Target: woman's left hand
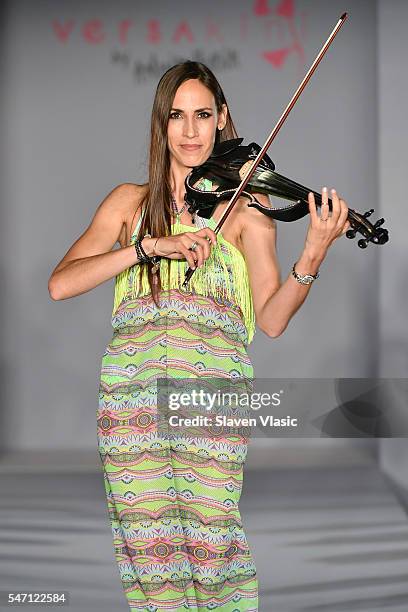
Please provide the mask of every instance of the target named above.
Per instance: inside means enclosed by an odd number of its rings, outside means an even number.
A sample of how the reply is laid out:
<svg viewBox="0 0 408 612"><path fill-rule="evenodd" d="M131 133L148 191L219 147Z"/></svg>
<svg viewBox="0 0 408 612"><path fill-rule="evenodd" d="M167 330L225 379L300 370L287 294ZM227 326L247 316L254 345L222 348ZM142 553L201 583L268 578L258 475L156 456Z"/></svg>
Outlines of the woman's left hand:
<svg viewBox="0 0 408 612"><path fill-rule="evenodd" d="M348 206L344 199L339 198L335 190L331 189L332 210L329 214L328 195L328 190L324 187L322 190L322 202L320 215L318 215L314 195L311 191L308 195L310 222L305 243L305 249L312 257L320 259L324 257L331 244L338 238L344 234L351 226L348 220Z"/></svg>

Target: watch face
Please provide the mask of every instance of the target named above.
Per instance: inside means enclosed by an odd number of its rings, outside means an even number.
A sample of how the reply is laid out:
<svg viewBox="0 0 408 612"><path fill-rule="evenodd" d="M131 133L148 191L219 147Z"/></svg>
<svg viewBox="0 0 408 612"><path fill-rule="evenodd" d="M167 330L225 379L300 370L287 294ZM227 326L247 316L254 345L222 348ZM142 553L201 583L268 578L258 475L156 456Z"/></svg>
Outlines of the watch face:
<svg viewBox="0 0 408 612"><path fill-rule="evenodd" d="M312 284L313 281L319 276L319 272L316 273L316 275L308 274L302 275L296 272L295 270L295 266L293 266L292 271L293 276L294 276L299 283L306 285Z"/></svg>

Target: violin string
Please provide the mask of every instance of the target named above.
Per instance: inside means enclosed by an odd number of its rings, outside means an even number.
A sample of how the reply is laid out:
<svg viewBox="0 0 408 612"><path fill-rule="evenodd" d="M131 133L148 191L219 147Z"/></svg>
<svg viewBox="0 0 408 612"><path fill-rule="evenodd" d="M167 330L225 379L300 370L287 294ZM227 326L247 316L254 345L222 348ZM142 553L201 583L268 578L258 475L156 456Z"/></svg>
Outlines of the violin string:
<svg viewBox="0 0 408 612"><path fill-rule="evenodd" d="M265 179L268 178L267 184L275 187L275 191L274 195L285 198L291 198L294 200L298 200L299 196L305 201L307 201L308 193L312 192L317 199L317 203L321 206L321 195L313 190L310 190L290 179L271 171L263 173Z"/></svg>

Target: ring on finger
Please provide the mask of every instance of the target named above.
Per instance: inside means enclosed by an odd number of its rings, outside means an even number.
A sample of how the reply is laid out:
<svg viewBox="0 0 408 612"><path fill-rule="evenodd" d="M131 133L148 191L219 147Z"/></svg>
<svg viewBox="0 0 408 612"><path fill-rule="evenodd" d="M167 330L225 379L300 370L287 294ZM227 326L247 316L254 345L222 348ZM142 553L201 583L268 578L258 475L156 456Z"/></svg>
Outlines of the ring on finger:
<svg viewBox="0 0 408 612"><path fill-rule="evenodd" d="M321 215L320 217L320 220L326 222L328 221L328 218L330 216L328 213L328 217L325 217L324 219ZM329 202L322 202L321 206L329 206L328 203Z"/></svg>
<svg viewBox="0 0 408 612"><path fill-rule="evenodd" d="M198 244L198 242L196 241L194 241L191 246L190 249L190 250L195 251Z"/></svg>

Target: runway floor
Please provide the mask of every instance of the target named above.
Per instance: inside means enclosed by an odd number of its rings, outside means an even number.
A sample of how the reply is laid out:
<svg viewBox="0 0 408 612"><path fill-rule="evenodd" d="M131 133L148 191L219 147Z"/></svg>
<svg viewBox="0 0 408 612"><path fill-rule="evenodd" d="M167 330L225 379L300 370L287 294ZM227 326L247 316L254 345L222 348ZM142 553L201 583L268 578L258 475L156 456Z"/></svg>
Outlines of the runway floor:
<svg viewBox="0 0 408 612"><path fill-rule="evenodd" d="M319 467L247 471L241 505L245 528L258 569L260 585L260 610L267 612L299 612L375 611L408 612L408 517L400 498L388 481L375 466L345 467ZM8 473L4 469L0 474L1 497L0 508L0 590L64 590L69 592L70 606L63 608L74 612L129 612L115 561L103 487L102 473ZM60 608L31 605L21 609L49 610ZM9 612L15 606L0 606L0 610Z"/></svg>

